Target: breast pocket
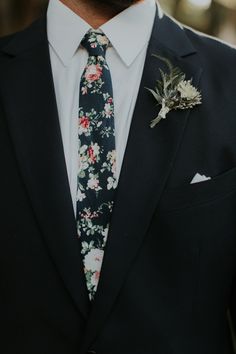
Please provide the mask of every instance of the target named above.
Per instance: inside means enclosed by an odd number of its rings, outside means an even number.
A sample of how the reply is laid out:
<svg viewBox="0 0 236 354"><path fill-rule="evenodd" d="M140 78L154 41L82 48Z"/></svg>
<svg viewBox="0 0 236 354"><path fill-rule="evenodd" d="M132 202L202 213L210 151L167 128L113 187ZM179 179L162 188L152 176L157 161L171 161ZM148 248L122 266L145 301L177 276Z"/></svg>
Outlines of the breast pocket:
<svg viewBox="0 0 236 354"><path fill-rule="evenodd" d="M224 198L231 194L236 192L236 167L235 167L209 180L202 182L188 185L177 188L169 189L165 190L160 201L158 211L168 212L175 211L183 209L191 208L214 202L221 198Z"/></svg>

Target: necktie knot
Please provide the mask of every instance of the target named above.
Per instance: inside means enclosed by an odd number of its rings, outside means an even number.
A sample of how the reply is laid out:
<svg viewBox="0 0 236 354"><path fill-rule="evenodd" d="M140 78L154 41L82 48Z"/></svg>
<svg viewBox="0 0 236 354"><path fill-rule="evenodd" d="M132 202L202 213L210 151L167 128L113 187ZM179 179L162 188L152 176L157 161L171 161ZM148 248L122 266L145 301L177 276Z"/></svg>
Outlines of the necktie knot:
<svg viewBox="0 0 236 354"><path fill-rule="evenodd" d="M89 30L86 34L81 42L81 44L88 52L90 57L91 56L101 56L105 57L107 46L108 48L109 43L109 39L102 32L93 30Z"/></svg>

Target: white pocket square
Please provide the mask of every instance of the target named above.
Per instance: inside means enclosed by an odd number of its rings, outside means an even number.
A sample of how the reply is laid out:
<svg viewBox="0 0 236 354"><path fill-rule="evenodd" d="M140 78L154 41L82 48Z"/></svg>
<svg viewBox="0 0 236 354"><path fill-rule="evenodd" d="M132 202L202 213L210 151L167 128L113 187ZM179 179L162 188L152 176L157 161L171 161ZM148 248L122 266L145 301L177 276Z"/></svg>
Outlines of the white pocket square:
<svg viewBox="0 0 236 354"><path fill-rule="evenodd" d="M202 175L198 173L194 176L194 177L191 182L191 184L203 182L211 179L211 177L208 177L204 175Z"/></svg>

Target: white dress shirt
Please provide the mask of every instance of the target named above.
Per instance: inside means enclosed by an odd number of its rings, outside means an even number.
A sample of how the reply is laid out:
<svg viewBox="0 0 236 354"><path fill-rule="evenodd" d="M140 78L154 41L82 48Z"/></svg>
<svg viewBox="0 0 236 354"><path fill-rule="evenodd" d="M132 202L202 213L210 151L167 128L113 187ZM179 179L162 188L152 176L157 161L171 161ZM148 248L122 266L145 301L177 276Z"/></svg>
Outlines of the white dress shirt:
<svg viewBox="0 0 236 354"><path fill-rule="evenodd" d="M47 30L54 83L61 131L68 176L74 209L76 213L76 199L78 164L78 119L80 79L86 65L88 57L87 51L79 45L81 41L91 26L67 7L59 0L50 0L47 15ZM128 137L130 127L141 79L148 45L150 39L156 8L155 0L144 0L125 10L100 27L110 41L112 46L107 49L106 59L110 69L113 87L115 122L115 131L117 162L117 179L119 177Z"/></svg>

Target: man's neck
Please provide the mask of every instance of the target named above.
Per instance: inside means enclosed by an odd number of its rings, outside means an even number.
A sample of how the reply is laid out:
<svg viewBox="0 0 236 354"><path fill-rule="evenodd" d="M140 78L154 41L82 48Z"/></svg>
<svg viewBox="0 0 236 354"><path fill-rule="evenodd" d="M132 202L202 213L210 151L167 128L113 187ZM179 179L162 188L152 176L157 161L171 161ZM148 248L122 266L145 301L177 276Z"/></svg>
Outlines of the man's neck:
<svg viewBox="0 0 236 354"><path fill-rule="evenodd" d="M97 6L91 3L90 1L86 0L60 0L63 4L69 8L75 13L88 23L91 27L95 29L98 28L115 16L119 11L113 9L109 6L99 6L99 3Z"/></svg>

